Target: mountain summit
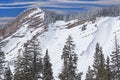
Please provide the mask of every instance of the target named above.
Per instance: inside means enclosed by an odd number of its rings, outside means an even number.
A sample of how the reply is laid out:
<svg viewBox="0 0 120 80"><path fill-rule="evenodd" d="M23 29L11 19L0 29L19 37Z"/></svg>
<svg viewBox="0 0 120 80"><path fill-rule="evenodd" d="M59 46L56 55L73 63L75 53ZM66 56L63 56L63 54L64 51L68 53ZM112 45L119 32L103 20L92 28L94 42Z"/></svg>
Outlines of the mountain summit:
<svg viewBox="0 0 120 80"><path fill-rule="evenodd" d="M45 28L44 22L43 24L44 20L44 15L45 15L44 11L38 8L30 8L24 11L11 22L6 25L5 26L4 28L0 30L0 36L4 37L8 37L9 36L19 29L20 28L26 26L27 25L30 29L30 27L33 28L31 27L37 28L42 26L43 27L44 26Z"/></svg>

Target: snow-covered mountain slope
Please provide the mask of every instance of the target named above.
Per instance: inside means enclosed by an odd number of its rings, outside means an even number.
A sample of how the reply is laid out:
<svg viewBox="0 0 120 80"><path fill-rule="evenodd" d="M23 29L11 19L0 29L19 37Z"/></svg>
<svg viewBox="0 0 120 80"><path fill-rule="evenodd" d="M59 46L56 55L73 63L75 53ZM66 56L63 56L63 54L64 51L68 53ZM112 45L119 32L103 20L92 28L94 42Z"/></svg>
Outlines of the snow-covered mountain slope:
<svg viewBox="0 0 120 80"><path fill-rule="evenodd" d="M78 63L78 72L83 72L85 74L89 65L92 65L93 61L93 56L96 43L99 42L103 48L103 51L105 55L106 56L110 54L112 49L114 48L113 44L114 40L114 36L115 34L119 35L120 33L120 21L119 17L100 17L102 18L97 18L94 22L92 21L86 22L82 24L80 24L70 28L68 28L68 24L73 24L77 22L78 22L78 20L74 20L67 22L61 21L57 21L54 23L50 23L52 24L48 25L48 29L46 30L45 26L37 27L30 27L29 24L31 23L26 23L19 28L15 33L5 39L1 41L4 46L3 45L2 50L5 52L6 56L5 56L7 61L11 63L14 61L16 56L17 56L18 50L23 48L24 43L26 43L26 42L34 37L35 37L40 41L40 45L42 49L43 53L42 54L44 55L46 49L48 49L51 60L54 76L56 80L58 80L58 75L60 72L62 68L62 62L61 58L63 47L66 41L66 38L70 35L72 36L75 44L76 44L76 48L75 50L79 58ZM11 64L11 68L13 72L14 71L13 64ZM85 76L84 76L83 75L82 80L84 80Z"/></svg>
<svg viewBox="0 0 120 80"><path fill-rule="evenodd" d="M78 65L78 72L84 72L84 75L85 75L86 72L89 65L92 65L93 61L93 57L96 43L99 42L102 47L103 47L103 51L105 55L105 57L112 53L111 52L111 51L114 47L113 42L114 44L114 38L115 34L119 35L120 33L120 21L118 17L100 17L102 18L98 18L94 23L92 21L88 22L85 23L69 29L66 29L67 26L64 26L69 23L73 23L77 21L76 20L72 21L66 23L62 21L57 21L56 23L49 25L49 29L48 32L45 33L38 37L39 40L40 38L42 49L43 47L43 51L48 48L53 66L54 74L55 76L58 75L61 69L62 65L61 57L62 53L62 50L65 43L67 37L70 35L72 36L76 45L76 53L77 53L79 58ZM86 29L84 30L82 30L83 26L85 27L86 25ZM82 80L84 80L84 78L85 76L83 76Z"/></svg>

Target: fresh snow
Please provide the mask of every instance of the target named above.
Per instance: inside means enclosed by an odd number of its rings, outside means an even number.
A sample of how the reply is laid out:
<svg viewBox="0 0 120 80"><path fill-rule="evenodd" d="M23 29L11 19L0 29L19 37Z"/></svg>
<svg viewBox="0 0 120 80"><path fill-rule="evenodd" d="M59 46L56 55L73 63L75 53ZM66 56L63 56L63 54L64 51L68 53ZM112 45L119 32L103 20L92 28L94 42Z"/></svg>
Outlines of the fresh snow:
<svg viewBox="0 0 120 80"><path fill-rule="evenodd" d="M18 50L23 48L23 44L27 42L27 40L29 40L35 35L38 33L39 33L44 32L36 38L38 38L39 39L41 48L42 48L43 53L43 57L46 50L47 49L48 49L52 65L55 80L58 80L58 76L61 71L62 67L62 62L61 57L63 48L67 38L69 34L70 35L72 36L75 44L76 44L76 48L75 51L77 54L79 58L78 63L78 72L83 72L82 80L86 79L85 78L85 74L88 68L88 66L93 64L93 57L96 43L99 42L102 47L103 47L103 51L105 55L105 57L111 54L112 49L114 48L113 44L114 42L114 38L115 34L120 35L120 21L118 17L100 17L102 18L97 18L93 24L92 21L88 22L85 23L69 29L66 29L66 24L71 23L69 24L74 24L72 23L77 22L77 20L73 20L68 22L60 21L56 21L55 23L51 23L48 27L48 31L46 32L45 32L42 31L45 30L41 27L36 29L32 28L28 28L28 25L26 25L22 27L15 33L11 36L3 40L2 42L7 42L5 46L1 49L6 53L6 60L9 60L7 61L12 62L15 58L17 56L17 52ZM82 31L81 29L85 24L86 26L86 30ZM14 68L12 64L11 63L11 68L14 73ZM20 37L15 37L14 37L15 35ZM19 36L23 36L21 37Z"/></svg>

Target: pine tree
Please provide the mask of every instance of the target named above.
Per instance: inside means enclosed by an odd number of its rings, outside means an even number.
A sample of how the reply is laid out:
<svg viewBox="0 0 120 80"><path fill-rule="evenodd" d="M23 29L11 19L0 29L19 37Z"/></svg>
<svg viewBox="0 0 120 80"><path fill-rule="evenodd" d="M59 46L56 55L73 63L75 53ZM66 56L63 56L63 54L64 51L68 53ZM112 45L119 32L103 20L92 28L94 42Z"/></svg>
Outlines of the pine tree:
<svg viewBox="0 0 120 80"><path fill-rule="evenodd" d="M42 78L41 73L42 75L42 63L41 52L40 54L41 48L39 46L39 42L37 40L33 39L24 44L24 51L23 49L22 53L20 52L22 55L19 55L17 60L16 63L16 74L14 75L14 79L17 80L37 80Z"/></svg>
<svg viewBox="0 0 120 80"><path fill-rule="evenodd" d="M34 76L32 72L33 64L32 66L33 58L33 52L31 51L32 49L31 44L32 44L29 40L28 42L24 44L24 48L22 60L23 60L22 65L23 63L23 72L22 73L24 77L23 76L23 80L33 80L34 78Z"/></svg>
<svg viewBox="0 0 120 80"><path fill-rule="evenodd" d="M33 58L32 67L32 71L34 78L34 80L42 79L42 68L43 64L42 63L41 52L41 48L39 46L39 41L34 39L32 39L31 42L32 44L31 45L32 49L31 47L31 52L33 52L33 56L32 60Z"/></svg>
<svg viewBox="0 0 120 80"><path fill-rule="evenodd" d="M105 77L106 76L105 73L105 61L104 56L102 52L102 48L101 50L99 58L100 56L100 63L98 72L99 78L99 80L106 80Z"/></svg>
<svg viewBox="0 0 120 80"><path fill-rule="evenodd" d="M43 65L44 63L43 68L43 80L53 80L53 76L52 67L51 69L52 65L50 62L50 59L48 54L48 50L46 50L46 53L43 60Z"/></svg>
<svg viewBox="0 0 120 80"><path fill-rule="evenodd" d="M97 43L94 57L94 62L93 66L94 70L95 80L105 80L105 61L104 56L102 52L102 47L100 47L99 43Z"/></svg>
<svg viewBox="0 0 120 80"><path fill-rule="evenodd" d="M14 80L22 80L24 76L24 75L23 72L24 74L24 69L23 65L26 65L23 63L23 59L21 55L19 54L21 54L21 50L18 50L18 57L17 55L15 62L14 63L15 67L14 65L15 69Z"/></svg>
<svg viewBox="0 0 120 80"><path fill-rule="evenodd" d="M94 71L94 75L96 79L97 80L98 79L98 75L99 65L99 57L100 47L98 42L96 45L96 47L94 55L94 61L93 65Z"/></svg>
<svg viewBox="0 0 120 80"><path fill-rule="evenodd" d="M107 57L106 66L106 78L104 79L108 80L112 80L112 75L110 67L110 61L109 57Z"/></svg>
<svg viewBox="0 0 120 80"><path fill-rule="evenodd" d="M64 44L63 52L62 56L61 56L63 60L63 67L62 72L59 76L60 80L76 80L76 74L77 76L76 72L77 66L77 62L78 58L74 50L75 50L75 44L73 44L73 41L71 36L70 35L67 39L65 46Z"/></svg>
<svg viewBox="0 0 120 80"><path fill-rule="evenodd" d="M24 55L21 55L23 52L20 50L18 52L17 60L15 61L15 74L14 74L14 80L29 80L29 78L32 78L30 77L28 78L29 75L28 74L30 74L30 72L31 70L29 69L29 71L27 70L27 67L29 63L27 63L27 60ZM32 80L32 79L30 79L30 80ZM25 60L26 59L26 60ZM28 75L28 76L27 75Z"/></svg>
<svg viewBox="0 0 120 80"><path fill-rule="evenodd" d="M1 49L1 46L0 49L0 80L3 80L5 78L1 76L4 76L4 63L5 62L4 58L5 60L4 53Z"/></svg>
<svg viewBox="0 0 120 80"><path fill-rule="evenodd" d="M83 74L83 72L79 72L78 74L77 72L76 79L77 80L81 80L81 78Z"/></svg>
<svg viewBox="0 0 120 80"><path fill-rule="evenodd" d="M7 68L5 70L4 76L4 80L12 80L13 76L9 66L7 66Z"/></svg>
<svg viewBox="0 0 120 80"><path fill-rule="evenodd" d="M84 80L94 80L94 75L93 71L89 65L88 70L86 74L86 79Z"/></svg>
<svg viewBox="0 0 120 80"><path fill-rule="evenodd" d="M111 60L112 66L111 64L112 70L112 74L113 80L120 80L120 47L118 43L117 37L115 35L115 44L114 42L115 47L115 51L112 52L111 56Z"/></svg>

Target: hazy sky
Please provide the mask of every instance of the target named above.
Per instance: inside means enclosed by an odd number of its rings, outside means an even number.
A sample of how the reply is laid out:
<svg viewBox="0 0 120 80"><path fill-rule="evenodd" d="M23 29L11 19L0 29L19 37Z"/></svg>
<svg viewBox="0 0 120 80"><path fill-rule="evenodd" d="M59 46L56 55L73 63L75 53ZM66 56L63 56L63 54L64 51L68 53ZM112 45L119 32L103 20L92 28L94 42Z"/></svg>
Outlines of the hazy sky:
<svg viewBox="0 0 120 80"><path fill-rule="evenodd" d="M85 11L90 9L94 7L107 7L120 4L120 0L0 0L0 25L3 24L5 24L7 21L12 19L22 12L24 10L27 8L34 7L40 7L42 9L46 9L55 11L60 14L64 14L68 13L75 12L75 13L81 11Z"/></svg>

